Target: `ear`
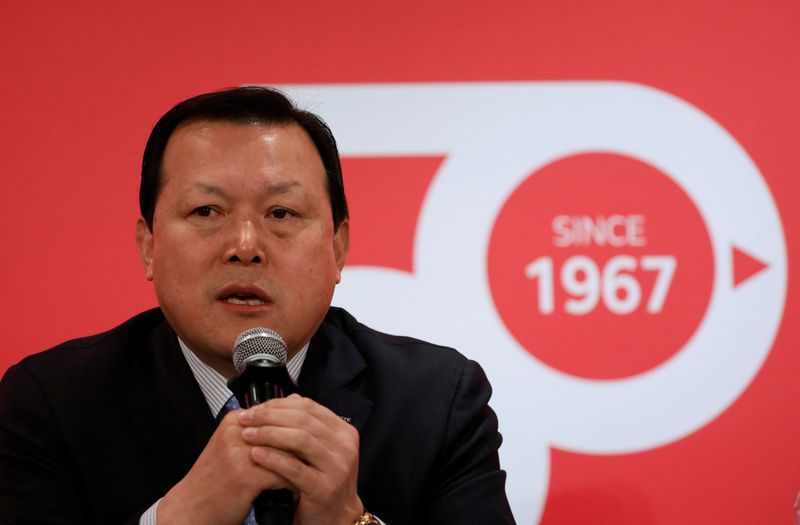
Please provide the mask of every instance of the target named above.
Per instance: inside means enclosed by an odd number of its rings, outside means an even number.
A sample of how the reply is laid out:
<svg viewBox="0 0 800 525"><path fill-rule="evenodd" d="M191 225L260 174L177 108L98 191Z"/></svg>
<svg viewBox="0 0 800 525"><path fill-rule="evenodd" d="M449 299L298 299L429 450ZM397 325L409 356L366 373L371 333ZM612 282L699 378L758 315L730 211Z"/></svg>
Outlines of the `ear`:
<svg viewBox="0 0 800 525"><path fill-rule="evenodd" d="M349 227L349 219L344 219L338 228L334 235L333 241L334 245L334 251L336 262L338 269L338 274L336 282L338 284L341 279L341 272L345 263L349 249L350 242Z"/></svg>
<svg viewBox="0 0 800 525"><path fill-rule="evenodd" d="M143 217L139 217L136 226L135 237L140 258L146 270L146 278L149 282L153 280L153 272L152 268L154 241L153 235L150 229L147 225Z"/></svg>

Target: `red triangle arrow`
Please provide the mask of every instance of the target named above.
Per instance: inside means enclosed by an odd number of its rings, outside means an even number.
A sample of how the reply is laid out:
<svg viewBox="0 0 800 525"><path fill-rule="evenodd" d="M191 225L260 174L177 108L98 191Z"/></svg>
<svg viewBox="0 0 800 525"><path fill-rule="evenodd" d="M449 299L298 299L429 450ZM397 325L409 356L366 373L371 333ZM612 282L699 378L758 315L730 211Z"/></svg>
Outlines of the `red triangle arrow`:
<svg viewBox="0 0 800 525"><path fill-rule="evenodd" d="M735 246L732 244L733 276L733 285L735 287L756 274L768 267L768 264L759 260Z"/></svg>

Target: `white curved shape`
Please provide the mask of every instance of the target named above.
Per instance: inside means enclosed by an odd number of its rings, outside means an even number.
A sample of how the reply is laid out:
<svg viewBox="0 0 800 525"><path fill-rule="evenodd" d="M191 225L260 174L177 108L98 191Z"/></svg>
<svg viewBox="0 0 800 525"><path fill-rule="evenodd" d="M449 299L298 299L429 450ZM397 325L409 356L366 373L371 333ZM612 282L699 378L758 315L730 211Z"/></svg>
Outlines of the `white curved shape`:
<svg viewBox="0 0 800 525"><path fill-rule="evenodd" d="M775 204L760 173L741 146L709 116L674 96L645 86L614 82L514 83L288 86L289 95L324 116L336 134L342 155L406 155L443 154L447 156L424 199L415 239L414 274L379 268L347 267L334 299L366 323L384 331L402 333L453 346L482 363L495 389L494 403L505 439L500 458L509 473L509 497L519 523L538 522L546 496L550 445L581 453L616 454L647 450L680 439L713 420L739 396L757 374L772 345L780 322L786 293L786 256L784 236ZM497 214L516 187L535 170L558 158L598 150L626 155L654 165L683 189L697 205L711 236L715 273L709 309L693 336L672 358L645 373L618 380L591 380L567 375L536 360L511 337L493 306L486 269L488 243ZM769 267L737 288L732 287L732 243L768 262Z"/></svg>

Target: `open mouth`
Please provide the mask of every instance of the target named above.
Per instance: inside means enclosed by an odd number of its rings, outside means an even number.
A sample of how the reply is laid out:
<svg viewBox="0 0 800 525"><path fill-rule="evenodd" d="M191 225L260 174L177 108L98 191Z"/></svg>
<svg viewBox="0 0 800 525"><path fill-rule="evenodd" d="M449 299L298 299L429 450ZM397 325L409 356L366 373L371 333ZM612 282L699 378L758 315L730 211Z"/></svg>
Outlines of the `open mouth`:
<svg viewBox="0 0 800 525"><path fill-rule="evenodd" d="M240 285L234 284L228 286L221 290L219 295L218 300L234 305L241 306L259 306L271 303L270 299L264 291L260 287L253 285Z"/></svg>
<svg viewBox="0 0 800 525"><path fill-rule="evenodd" d="M256 306L266 304L266 302L262 300L257 297L250 295L236 295L223 298L224 301L232 304L241 305L245 305Z"/></svg>

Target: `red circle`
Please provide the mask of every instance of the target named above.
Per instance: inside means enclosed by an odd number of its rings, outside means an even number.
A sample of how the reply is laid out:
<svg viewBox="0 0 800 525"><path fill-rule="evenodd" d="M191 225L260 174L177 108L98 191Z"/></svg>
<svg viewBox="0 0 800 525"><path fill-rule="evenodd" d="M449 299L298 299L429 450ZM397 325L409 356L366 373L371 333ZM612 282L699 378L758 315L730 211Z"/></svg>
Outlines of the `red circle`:
<svg viewBox="0 0 800 525"><path fill-rule="evenodd" d="M592 379L615 379L642 373L664 362L682 348L697 328L707 308L713 284L713 257L709 234L700 213L689 197L673 180L654 167L633 158L607 153L589 153L562 158L541 168L520 184L501 209L493 227L488 254L488 277L494 303L504 324L519 343L540 361L569 374ZM669 280L669 266L674 262L674 272ZM641 297L636 301L637 287Z"/></svg>

